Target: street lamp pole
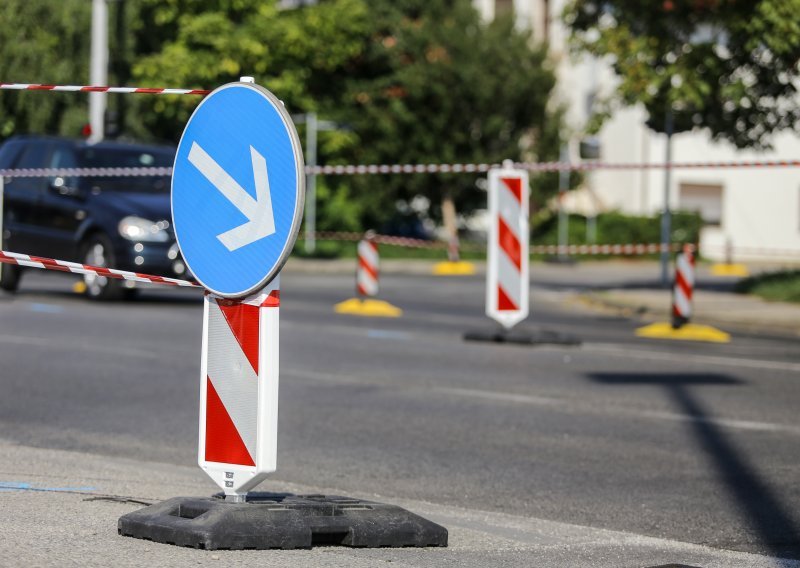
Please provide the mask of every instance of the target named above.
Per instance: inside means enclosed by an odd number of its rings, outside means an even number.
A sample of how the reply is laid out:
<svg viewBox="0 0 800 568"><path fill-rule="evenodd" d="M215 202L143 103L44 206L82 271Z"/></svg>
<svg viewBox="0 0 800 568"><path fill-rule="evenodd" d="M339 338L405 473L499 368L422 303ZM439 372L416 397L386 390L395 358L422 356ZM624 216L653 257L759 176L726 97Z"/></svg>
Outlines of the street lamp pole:
<svg viewBox="0 0 800 568"><path fill-rule="evenodd" d="M92 0L90 64L90 84L98 86L107 84L108 70L108 9L106 0ZM102 141L104 137L104 125L107 97L107 93L91 92L89 96L89 121L91 132L89 138L90 144Z"/></svg>
<svg viewBox="0 0 800 568"><path fill-rule="evenodd" d="M664 183L664 206L661 221L661 285L666 288L669 287L669 275L668 271L669 267L670 255L669 245L671 240L671 224L670 193L672 162L673 113L671 105L667 109L665 120L666 148L665 170Z"/></svg>

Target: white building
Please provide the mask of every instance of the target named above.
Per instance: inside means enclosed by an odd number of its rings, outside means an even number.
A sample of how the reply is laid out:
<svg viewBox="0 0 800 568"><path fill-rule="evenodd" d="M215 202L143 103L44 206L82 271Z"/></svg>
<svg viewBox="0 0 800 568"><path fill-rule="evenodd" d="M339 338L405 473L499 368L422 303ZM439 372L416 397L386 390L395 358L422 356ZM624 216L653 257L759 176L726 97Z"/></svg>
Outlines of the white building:
<svg viewBox="0 0 800 568"><path fill-rule="evenodd" d="M699 210L707 224L701 236L701 250L705 256L718 259L725 258L726 244L731 243L735 260L789 260L800 262L800 169L775 167L738 169L673 169L669 192L671 209ZM576 138L572 154L577 160L577 143L586 122L593 95L605 96L612 92L615 78L609 67L591 57L571 58L567 51L567 31L560 18L567 0L472 0L485 19L513 10L519 25L530 27L535 40L549 41L551 56L556 63L558 76L557 99L568 104L568 126ZM615 210L633 214L656 214L664 207L664 171L660 169L642 170L600 170L587 177L586 187L573 193L570 206L586 213ZM609 120L599 134L603 162L664 163L667 137L652 133L645 125L646 113L642 108L633 107L620 111ZM706 131L699 130L673 136L673 162L718 162L760 160L800 160L800 137L791 131L774 137L774 150L767 152L738 151L729 144L712 142Z"/></svg>

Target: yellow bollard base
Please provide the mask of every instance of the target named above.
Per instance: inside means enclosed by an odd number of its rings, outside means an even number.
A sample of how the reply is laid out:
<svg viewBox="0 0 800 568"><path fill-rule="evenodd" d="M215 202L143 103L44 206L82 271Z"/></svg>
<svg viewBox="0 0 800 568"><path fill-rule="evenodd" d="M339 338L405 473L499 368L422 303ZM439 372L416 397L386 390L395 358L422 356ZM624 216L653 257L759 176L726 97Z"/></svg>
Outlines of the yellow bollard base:
<svg viewBox="0 0 800 568"><path fill-rule="evenodd" d="M454 276L473 275L476 273L476 269L473 263L462 261L454 262L446 261L435 264L433 270L433 275L446 276Z"/></svg>
<svg viewBox="0 0 800 568"><path fill-rule="evenodd" d="M367 299L353 298L337 304L333 307L336 313L362 316L367 317L399 317L403 314L401 309L385 301L368 298Z"/></svg>
<svg viewBox="0 0 800 568"><path fill-rule="evenodd" d="M86 284L81 280L82 281L75 282L72 287L73 292L77 294L82 294L86 292Z"/></svg>
<svg viewBox="0 0 800 568"><path fill-rule="evenodd" d="M658 322L636 329L636 335L640 337L692 341L698 341L720 343L729 343L731 339L729 334L713 327L699 324L686 324L678 329L673 329L670 323Z"/></svg>
<svg viewBox="0 0 800 568"><path fill-rule="evenodd" d="M710 269L712 275L719 276L748 277L750 274L746 266L742 264L731 264L720 263L716 264L713 264Z"/></svg>

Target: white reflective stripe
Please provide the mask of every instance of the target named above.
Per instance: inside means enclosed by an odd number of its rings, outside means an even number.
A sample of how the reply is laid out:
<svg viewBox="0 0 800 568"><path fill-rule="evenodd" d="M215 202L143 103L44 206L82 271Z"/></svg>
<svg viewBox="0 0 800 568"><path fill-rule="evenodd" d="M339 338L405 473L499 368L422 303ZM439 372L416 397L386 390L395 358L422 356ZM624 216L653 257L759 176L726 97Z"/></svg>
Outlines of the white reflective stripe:
<svg viewBox="0 0 800 568"><path fill-rule="evenodd" d="M70 92L79 91L83 88L81 86L67 85L65 86L57 86L52 90L59 91L66 91Z"/></svg>
<svg viewBox="0 0 800 568"><path fill-rule="evenodd" d="M185 94L189 92L190 92L190 90L182 89L163 89L160 94Z"/></svg>
<svg viewBox="0 0 800 568"><path fill-rule="evenodd" d="M22 266L41 268L43 269L47 267L43 264L43 263L35 261L22 259L17 259L17 263Z"/></svg>
<svg viewBox="0 0 800 568"><path fill-rule="evenodd" d="M255 460L257 421L258 377L229 326L221 310L216 301L209 301L207 374L226 410L251 456Z"/></svg>
<svg viewBox="0 0 800 568"><path fill-rule="evenodd" d="M691 315L691 304L687 297L677 288L674 295L674 300L677 310L682 317L689 318Z"/></svg>
<svg viewBox="0 0 800 568"><path fill-rule="evenodd" d="M379 256L375 248L371 244L363 240L358 243L357 251L358 249L358 256L361 258L377 272L379 265Z"/></svg>
<svg viewBox="0 0 800 568"><path fill-rule="evenodd" d="M497 259L498 275L498 284L502 287L506 294L514 303L518 309L521 308L522 285L521 280L521 274L505 252L498 245L498 255Z"/></svg>
<svg viewBox="0 0 800 568"><path fill-rule="evenodd" d="M11 84L7 85L4 85L3 88L6 89L19 90L23 90L28 88L32 85L30 84Z"/></svg>
<svg viewBox="0 0 800 568"><path fill-rule="evenodd" d="M694 287L695 280L694 269L692 265L689 261L686 254L682 253L677 256L676 265L677 263L677 270L682 274L684 279L690 286Z"/></svg>
<svg viewBox="0 0 800 568"><path fill-rule="evenodd" d="M360 268L357 273L357 282L368 296L374 296L378 294L379 288L378 282L374 279L369 276L364 270Z"/></svg>
<svg viewBox="0 0 800 568"><path fill-rule="evenodd" d="M500 177L499 182L500 190L498 193L498 213L503 219L519 241L520 222L521 208L519 201Z"/></svg>

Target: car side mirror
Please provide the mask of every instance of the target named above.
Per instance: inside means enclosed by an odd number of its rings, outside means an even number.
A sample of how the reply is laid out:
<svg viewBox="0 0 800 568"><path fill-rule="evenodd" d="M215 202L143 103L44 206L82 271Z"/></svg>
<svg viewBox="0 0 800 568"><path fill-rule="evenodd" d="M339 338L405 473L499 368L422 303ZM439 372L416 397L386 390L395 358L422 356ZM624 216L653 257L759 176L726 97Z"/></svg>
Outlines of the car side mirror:
<svg viewBox="0 0 800 568"><path fill-rule="evenodd" d="M66 180L62 177L59 176L52 179L48 187L50 191L59 195L77 198L82 198L84 197L83 193L77 185L73 185L67 184Z"/></svg>

